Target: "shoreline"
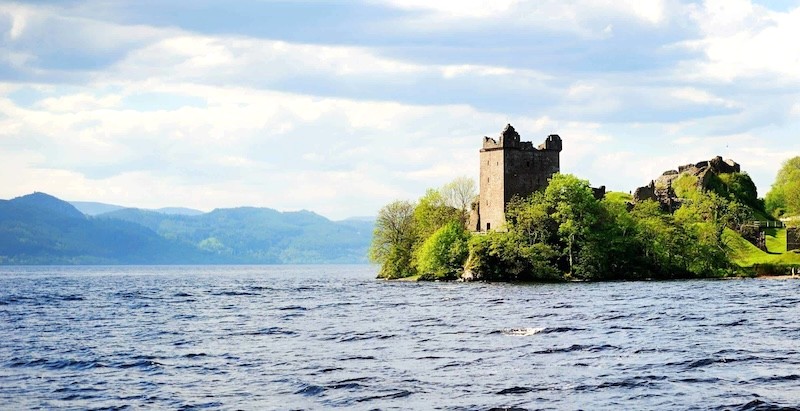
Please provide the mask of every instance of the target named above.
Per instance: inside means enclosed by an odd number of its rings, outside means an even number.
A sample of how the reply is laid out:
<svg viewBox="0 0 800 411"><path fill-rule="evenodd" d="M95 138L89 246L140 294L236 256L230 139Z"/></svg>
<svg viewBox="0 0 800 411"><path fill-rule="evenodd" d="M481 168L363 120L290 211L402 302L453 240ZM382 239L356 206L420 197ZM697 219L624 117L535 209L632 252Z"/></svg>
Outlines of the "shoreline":
<svg viewBox="0 0 800 411"><path fill-rule="evenodd" d="M797 275L788 274L784 275L765 275L753 277L753 278L758 279L779 280L785 280L800 279L800 275Z"/></svg>

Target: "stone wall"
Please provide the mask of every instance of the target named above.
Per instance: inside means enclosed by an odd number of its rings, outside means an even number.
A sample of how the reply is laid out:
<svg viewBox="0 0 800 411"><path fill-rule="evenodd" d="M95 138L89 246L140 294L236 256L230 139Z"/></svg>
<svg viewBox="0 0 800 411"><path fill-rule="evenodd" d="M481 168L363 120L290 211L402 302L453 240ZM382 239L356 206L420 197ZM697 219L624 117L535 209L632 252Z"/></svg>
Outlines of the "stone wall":
<svg viewBox="0 0 800 411"><path fill-rule="evenodd" d="M787 251L796 250L800 250L800 227L788 227L787 230Z"/></svg>
<svg viewBox="0 0 800 411"><path fill-rule="evenodd" d="M504 173L505 161L504 150L502 148L490 150L481 150L480 157L479 209L478 207L479 214L478 218L481 231L492 229L499 229L505 222L504 216L505 194Z"/></svg>
<svg viewBox="0 0 800 411"><path fill-rule="evenodd" d="M550 150L539 150L531 148L529 149L507 149L504 153L505 162L506 166L504 170L505 192L505 198L506 204L515 196L525 197L536 191L546 187L551 176L560 170L560 157L559 152Z"/></svg>

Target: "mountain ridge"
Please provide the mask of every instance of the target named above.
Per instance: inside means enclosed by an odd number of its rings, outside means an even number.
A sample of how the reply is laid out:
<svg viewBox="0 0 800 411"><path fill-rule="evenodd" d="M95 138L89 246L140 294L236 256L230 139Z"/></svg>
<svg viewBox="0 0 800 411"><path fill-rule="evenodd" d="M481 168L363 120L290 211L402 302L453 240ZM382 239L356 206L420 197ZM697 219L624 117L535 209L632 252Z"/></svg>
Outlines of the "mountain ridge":
<svg viewBox="0 0 800 411"><path fill-rule="evenodd" d="M199 263L246 264L365 263L373 226L372 222L357 221L337 222L308 210L281 212L270 208L252 207L221 208L195 215L175 214L132 208L120 208L93 216L82 213L74 205L44 193L36 193L9 200L0 200L0 264L187 264Z"/></svg>

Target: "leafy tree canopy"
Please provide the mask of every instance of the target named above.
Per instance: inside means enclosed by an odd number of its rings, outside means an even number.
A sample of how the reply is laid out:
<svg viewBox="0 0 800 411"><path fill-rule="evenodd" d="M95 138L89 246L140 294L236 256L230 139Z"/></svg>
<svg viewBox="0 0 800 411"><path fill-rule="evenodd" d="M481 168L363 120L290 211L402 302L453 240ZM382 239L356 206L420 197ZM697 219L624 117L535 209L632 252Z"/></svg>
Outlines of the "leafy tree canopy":
<svg viewBox="0 0 800 411"><path fill-rule="evenodd" d="M786 161L778 173L770 191L766 195L765 200L767 212L777 217L786 216L795 216L800 215L800 155Z"/></svg>
<svg viewBox="0 0 800 411"><path fill-rule="evenodd" d="M412 249L416 238L415 233L414 204L407 201L395 201L380 209L375 224L372 243L369 252L369 257L373 262L381 264L380 278L399 278L414 275L412 260Z"/></svg>

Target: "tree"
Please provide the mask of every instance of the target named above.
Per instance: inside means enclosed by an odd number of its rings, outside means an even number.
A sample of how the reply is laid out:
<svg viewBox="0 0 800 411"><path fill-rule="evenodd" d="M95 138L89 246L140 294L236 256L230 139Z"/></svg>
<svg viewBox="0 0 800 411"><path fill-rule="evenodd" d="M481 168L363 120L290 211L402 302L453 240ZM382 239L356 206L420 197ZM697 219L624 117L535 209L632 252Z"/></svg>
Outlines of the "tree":
<svg viewBox="0 0 800 411"><path fill-rule="evenodd" d="M508 231L517 233L524 238L531 244L538 243L554 243L554 239L558 228L558 224L550 215L550 206L545 201L543 192L535 192L525 198L514 197L507 207L506 215L506 219Z"/></svg>
<svg viewBox="0 0 800 411"><path fill-rule="evenodd" d="M688 263L684 260L683 245L690 246L691 242L686 236L682 225L676 224L673 216L662 211L659 204L654 201L649 200L636 204L631 214L635 222L636 238L641 247L643 262L647 265L654 276L658 278L666 278L681 277L688 272Z"/></svg>
<svg viewBox="0 0 800 411"><path fill-rule="evenodd" d="M472 202L474 201L477 195L475 182L473 179L463 176L461 176L446 184L440 190L446 204L452 207L463 211L465 217L468 216Z"/></svg>
<svg viewBox="0 0 800 411"><path fill-rule="evenodd" d="M467 244L469 239L469 235L462 224L455 222L450 222L439 229L424 242L416 252L417 269L423 279L456 279L462 272L468 252Z"/></svg>
<svg viewBox="0 0 800 411"><path fill-rule="evenodd" d="M453 221L462 222L461 211L448 205L440 190L428 189L423 197L419 201L413 212L414 220L416 225L418 242L420 244L424 241L440 228Z"/></svg>
<svg viewBox="0 0 800 411"><path fill-rule="evenodd" d="M567 247L568 264L570 273L575 274L576 255L582 241L586 240L591 231L593 225L598 221L599 203L594 197L593 192L587 181L568 174L555 174L551 179L549 184L544 193L544 198L551 208L551 216L558 224L558 234Z"/></svg>
<svg viewBox="0 0 800 411"><path fill-rule="evenodd" d="M411 276L415 274L413 263L413 247L416 240L416 233L414 215L415 205L407 201L394 201L381 209L376 220L373 238L369 253L370 260L381 265L381 269L378 277L390 279Z"/></svg>
<svg viewBox="0 0 800 411"><path fill-rule="evenodd" d="M800 215L800 156L787 160L779 171L773 184L765 199L767 211L774 215L779 217L784 214L789 215Z"/></svg>
<svg viewBox="0 0 800 411"><path fill-rule="evenodd" d="M474 235L469 242L469 256L465 267L472 273L475 279L487 281L563 281L563 277L553 263L558 254L549 245L541 243L529 244L527 239L514 232L497 232L491 231L481 235Z"/></svg>

